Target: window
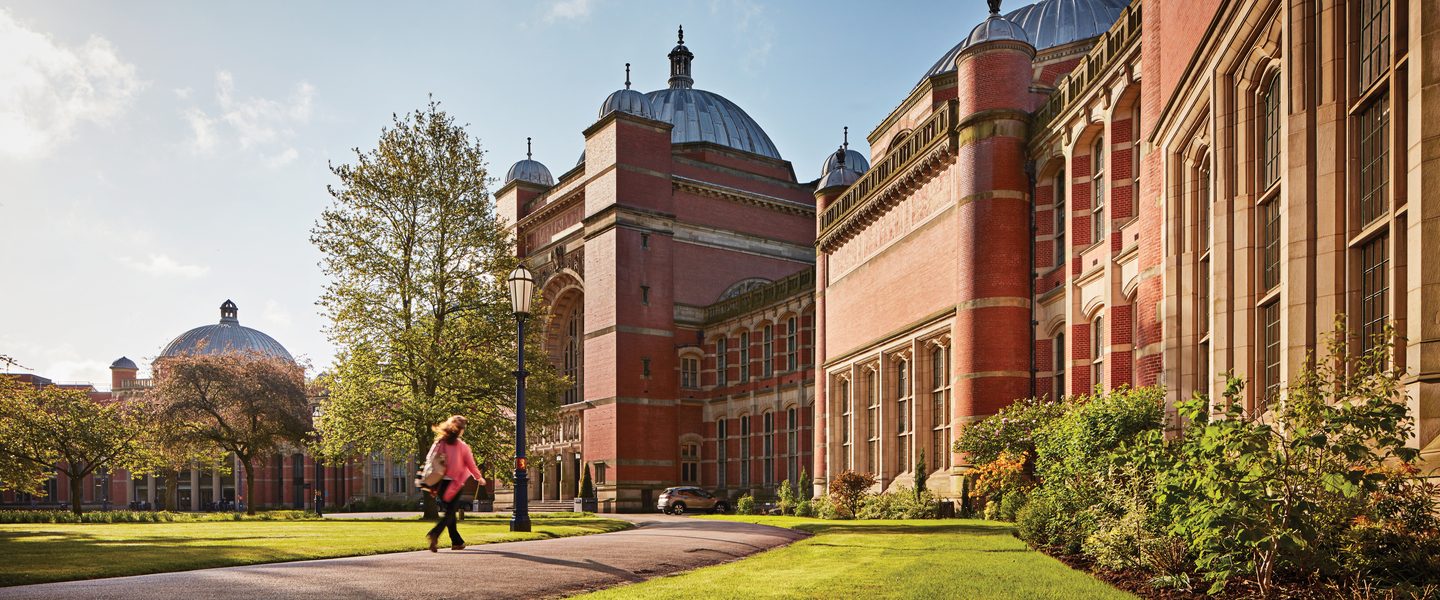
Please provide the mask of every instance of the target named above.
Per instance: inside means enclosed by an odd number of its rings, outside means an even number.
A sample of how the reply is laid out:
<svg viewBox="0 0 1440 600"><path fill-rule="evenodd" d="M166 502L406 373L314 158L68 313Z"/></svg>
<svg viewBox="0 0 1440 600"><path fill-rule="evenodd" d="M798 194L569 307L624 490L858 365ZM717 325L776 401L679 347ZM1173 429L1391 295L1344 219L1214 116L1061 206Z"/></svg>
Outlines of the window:
<svg viewBox="0 0 1440 600"><path fill-rule="evenodd" d="M699 484L699 445L694 443L686 443L681 445L681 482L688 484Z"/></svg>
<svg viewBox="0 0 1440 600"><path fill-rule="evenodd" d="M386 483L385 464L378 453L371 456L370 467L370 474L372 483L371 492L377 495L385 493L385 481Z"/></svg>
<svg viewBox="0 0 1440 600"><path fill-rule="evenodd" d="M689 389L694 389L699 387L699 359L692 357L685 357L681 359L681 387Z"/></svg>
<svg viewBox="0 0 1440 600"><path fill-rule="evenodd" d="M1054 359L1055 365L1054 370L1055 392L1054 399L1057 400L1063 399L1066 393L1066 369L1068 349L1065 344L1065 337L1063 332L1057 332L1054 341Z"/></svg>
<svg viewBox="0 0 1440 600"><path fill-rule="evenodd" d="M1361 277L1361 352L1368 352L1384 344L1384 329L1389 319L1388 296L1389 289L1388 274L1388 236L1380 236L1364 244L1361 249L1362 270Z"/></svg>
<svg viewBox="0 0 1440 600"><path fill-rule="evenodd" d="M774 347L773 340L773 326L768 324L763 327L763 341L762 358L763 364L762 371L764 377L771 377L773 374L774 356L773 351Z"/></svg>
<svg viewBox="0 0 1440 600"><path fill-rule="evenodd" d="M762 416L762 445L763 469L762 478L764 485L769 486L775 482L774 471L774 411L767 411Z"/></svg>
<svg viewBox="0 0 1440 600"><path fill-rule="evenodd" d="M1263 378L1261 389L1264 395L1261 401L1261 405L1267 404L1279 396L1280 388L1280 310L1278 301L1273 301L1261 308L1262 323L1263 365L1262 374Z"/></svg>
<svg viewBox="0 0 1440 600"><path fill-rule="evenodd" d="M798 486L800 448L799 443L799 434L800 428L798 410L794 407L789 407L786 412L787 438L786 454L788 459L786 473L786 478Z"/></svg>
<svg viewBox="0 0 1440 600"><path fill-rule="evenodd" d="M798 352L798 342L797 317L790 317L787 322L786 337L786 366L787 370L793 371L799 369Z"/></svg>
<svg viewBox="0 0 1440 600"><path fill-rule="evenodd" d="M1359 180L1359 209L1361 226L1368 225L1389 212L1387 191L1388 183L1387 163L1388 151L1387 128L1389 119L1387 98L1383 96L1376 99L1360 112L1356 117L1358 128Z"/></svg>
<svg viewBox="0 0 1440 600"><path fill-rule="evenodd" d="M581 382L583 358L582 337L582 326L581 321L584 310L579 306L575 306L568 314L565 323L562 351L562 375L568 379L568 386L565 390L563 400L565 404L572 404L581 401Z"/></svg>
<svg viewBox="0 0 1440 600"><path fill-rule="evenodd" d="M728 424L727 420L722 416L717 423L717 487L723 488L727 485L728 440L727 436Z"/></svg>
<svg viewBox="0 0 1440 600"><path fill-rule="evenodd" d="M842 406L841 417L842 467L846 470L853 470L854 466L852 443L854 432L854 419L852 398L850 392L850 381L846 378L840 378L837 383Z"/></svg>
<svg viewBox="0 0 1440 600"><path fill-rule="evenodd" d="M879 464L879 415L880 411L879 394L876 388L878 381L873 370L867 369L864 375L864 383L863 387L867 408L867 439L868 443L867 454L867 472L877 475Z"/></svg>
<svg viewBox="0 0 1440 600"><path fill-rule="evenodd" d="M1361 92L1367 89L1382 77L1388 71L1390 60L1389 53L1390 31L1388 0L1361 0L1360 5L1359 83Z"/></svg>
<svg viewBox="0 0 1440 600"><path fill-rule="evenodd" d="M1105 339L1104 320L1103 316L1097 314L1093 321L1092 328L1092 345L1091 386L1104 390L1104 369Z"/></svg>
<svg viewBox="0 0 1440 600"><path fill-rule="evenodd" d="M648 357L642 357L641 361L642 363L642 377L647 379L651 377L651 359Z"/></svg>
<svg viewBox="0 0 1440 600"><path fill-rule="evenodd" d="M1259 210L1262 221L1261 235L1262 255L1262 292L1273 289L1279 285L1281 277L1281 266L1280 261L1281 253L1280 238L1281 232L1279 199L1273 196L1259 206Z"/></svg>
<svg viewBox="0 0 1440 600"><path fill-rule="evenodd" d="M1066 242L1067 224L1067 209L1066 202L1068 187L1068 182L1065 169L1061 169L1055 180L1054 189L1055 200L1054 207L1054 220L1055 266L1060 266L1065 264L1068 247Z"/></svg>
<svg viewBox="0 0 1440 600"><path fill-rule="evenodd" d="M896 394L897 402L896 423L897 453L896 457L897 463L896 473L903 473L908 471L914 466L911 461L913 434L913 398L910 385L909 374L910 365L909 361L900 361L896 370Z"/></svg>
<svg viewBox="0 0 1440 600"><path fill-rule="evenodd" d="M650 305L650 286L641 286L641 297L642 305Z"/></svg>
<svg viewBox="0 0 1440 600"><path fill-rule="evenodd" d="M1213 201L1211 193L1211 177L1209 157L1203 159L1197 172L1197 214L1199 247L1204 251L1208 251L1211 245L1211 216Z"/></svg>
<svg viewBox="0 0 1440 600"><path fill-rule="evenodd" d="M1105 206L1105 157L1106 153L1105 140L1102 135L1095 143L1092 150L1093 163L1092 196L1092 244L1104 241L1106 229Z"/></svg>
<svg viewBox="0 0 1440 600"><path fill-rule="evenodd" d="M741 487L745 488L749 487L751 479L751 426L749 414L740 416L740 445L740 454L741 462L740 483Z"/></svg>
<svg viewBox="0 0 1440 600"><path fill-rule="evenodd" d="M948 366L948 347L936 346L931 349L931 407L932 437L931 448L926 467L932 471L948 468L950 455L950 396Z"/></svg>
<svg viewBox="0 0 1440 600"><path fill-rule="evenodd" d="M739 338L739 367L740 371L739 376L739 382L743 384L750 380L750 346L753 340L748 332L741 332Z"/></svg>
<svg viewBox="0 0 1440 600"><path fill-rule="evenodd" d="M649 233L641 233L641 245L642 249L649 249L650 245L649 244Z"/></svg>
<svg viewBox="0 0 1440 600"><path fill-rule="evenodd" d="M1260 123L1261 128L1258 135L1258 159L1259 189L1263 192L1278 181L1280 172L1279 160L1281 140L1280 135L1280 103L1279 74L1272 76L1262 89L1259 99Z"/></svg>
<svg viewBox="0 0 1440 600"><path fill-rule="evenodd" d="M1209 157L1203 159L1197 171L1197 201L1198 245L1201 258L1197 266L1197 333L1202 338L1208 336L1210 325L1210 300L1211 296L1210 283L1211 276L1210 269L1211 223L1212 199L1211 194Z"/></svg>
<svg viewBox="0 0 1440 600"><path fill-rule="evenodd" d="M717 351L716 355L717 365L717 386L723 386L727 384L728 356L728 339L722 336L717 342Z"/></svg>
<svg viewBox="0 0 1440 600"><path fill-rule="evenodd" d="M402 494L407 492L407 479L405 466L404 462L394 462L392 466L392 492Z"/></svg>

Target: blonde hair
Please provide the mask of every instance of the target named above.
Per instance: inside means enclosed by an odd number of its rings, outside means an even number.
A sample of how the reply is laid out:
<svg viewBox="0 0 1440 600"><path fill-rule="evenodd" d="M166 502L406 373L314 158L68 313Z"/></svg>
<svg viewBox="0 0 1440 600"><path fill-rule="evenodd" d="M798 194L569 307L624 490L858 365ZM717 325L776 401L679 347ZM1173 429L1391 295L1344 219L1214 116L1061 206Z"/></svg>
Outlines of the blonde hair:
<svg viewBox="0 0 1440 600"><path fill-rule="evenodd" d="M432 429L436 434L436 442L443 441L447 443L454 443L460 437L467 425L468 421L465 417L458 415L454 415L439 424L432 427Z"/></svg>

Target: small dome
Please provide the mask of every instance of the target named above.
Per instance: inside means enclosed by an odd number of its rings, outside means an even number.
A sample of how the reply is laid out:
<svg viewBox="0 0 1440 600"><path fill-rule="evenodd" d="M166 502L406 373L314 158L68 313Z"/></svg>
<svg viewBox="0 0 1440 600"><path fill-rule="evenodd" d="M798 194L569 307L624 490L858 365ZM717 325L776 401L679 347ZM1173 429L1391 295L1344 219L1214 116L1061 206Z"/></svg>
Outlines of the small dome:
<svg viewBox="0 0 1440 600"><path fill-rule="evenodd" d="M127 357L122 356L111 364L109 368L113 370L138 370L136 363Z"/></svg>
<svg viewBox="0 0 1440 600"><path fill-rule="evenodd" d="M612 112L621 112L652 119L654 118L649 101L644 94L631 89L630 72L630 64L626 62L626 76L624 88L616 91L609 95L600 108L598 117L603 118Z"/></svg>
<svg viewBox="0 0 1440 600"><path fill-rule="evenodd" d="M824 189L837 186L849 187L859 180L863 173L851 170L847 168L830 170L822 178L816 189Z"/></svg>
<svg viewBox="0 0 1440 600"><path fill-rule="evenodd" d="M527 158L514 163L507 172L502 186L516 180L529 182L545 186L553 186L555 182L551 173L545 165L531 158L530 143L531 139L527 137Z"/></svg>
<svg viewBox="0 0 1440 600"><path fill-rule="evenodd" d="M997 14L993 14L973 29L968 37L962 44L967 47L987 42L1012 40L1029 43L1028 35L1022 27L1005 17Z"/></svg>
<svg viewBox="0 0 1440 600"><path fill-rule="evenodd" d="M1112 26L1130 3L1130 0L1042 0L1005 14L1003 18L1024 31L1025 39L1039 51L1099 36ZM926 73L919 82L943 73L954 71L956 59L961 51L973 43L972 39L978 34L985 36L992 34L1015 36L1012 32L993 31L987 26L988 18L939 59ZM1003 38L986 37L986 41ZM1019 39L1014 36L1003 39ZM994 12L998 15L998 4Z"/></svg>
<svg viewBox="0 0 1440 600"><path fill-rule="evenodd" d="M238 309L234 303L228 300L221 306L221 318L218 324L201 326L190 330L174 338L163 350L157 360L170 357L200 354L215 354L256 352L265 356L284 359L293 362L294 358L281 344L263 332L239 325L238 318Z"/></svg>
<svg viewBox="0 0 1440 600"><path fill-rule="evenodd" d="M862 154L854 150L847 149L845 151L845 158L844 163L847 168L862 173L869 170L869 166L867 158ZM838 155L832 152L827 157L821 171L822 178L833 170L840 162Z"/></svg>

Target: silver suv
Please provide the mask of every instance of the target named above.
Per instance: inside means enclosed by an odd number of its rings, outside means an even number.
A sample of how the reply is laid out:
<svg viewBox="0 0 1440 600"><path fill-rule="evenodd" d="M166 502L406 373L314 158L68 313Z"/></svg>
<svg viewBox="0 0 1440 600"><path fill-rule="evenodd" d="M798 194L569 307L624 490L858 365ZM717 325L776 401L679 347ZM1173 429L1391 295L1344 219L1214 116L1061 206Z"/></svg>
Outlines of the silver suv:
<svg viewBox="0 0 1440 600"><path fill-rule="evenodd" d="M660 511L667 514L681 515L688 511L708 510L717 513L726 513L729 509L729 504L726 500L717 498L709 492L697 487L672 487L666 489L660 494L657 505Z"/></svg>

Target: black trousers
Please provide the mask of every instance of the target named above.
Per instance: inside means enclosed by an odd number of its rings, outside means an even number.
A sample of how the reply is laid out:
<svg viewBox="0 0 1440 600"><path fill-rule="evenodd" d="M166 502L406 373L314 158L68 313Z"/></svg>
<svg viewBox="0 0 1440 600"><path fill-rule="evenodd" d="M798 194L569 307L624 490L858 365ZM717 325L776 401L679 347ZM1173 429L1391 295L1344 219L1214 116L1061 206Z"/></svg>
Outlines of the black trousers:
<svg viewBox="0 0 1440 600"><path fill-rule="evenodd" d="M427 534L433 537L438 536L443 529L447 529L452 546L465 544L457 529L457 524L461 494L457 493L453 499L447 502L443 499L448 488L456 483L452 480L444 478L437 487L436 502L445 511L443 516Z"/></svg>

